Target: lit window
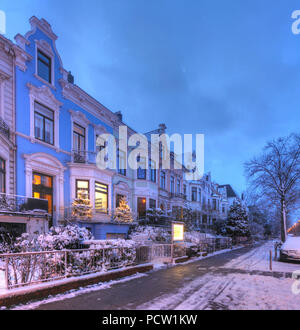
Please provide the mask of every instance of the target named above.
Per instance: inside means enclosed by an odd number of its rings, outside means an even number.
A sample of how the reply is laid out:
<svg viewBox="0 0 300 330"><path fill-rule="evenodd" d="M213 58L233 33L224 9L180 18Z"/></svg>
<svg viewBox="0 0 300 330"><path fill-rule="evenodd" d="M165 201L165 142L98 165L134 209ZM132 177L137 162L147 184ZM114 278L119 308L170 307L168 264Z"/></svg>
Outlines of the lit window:
<svg viewBox="0 0 300 330"><path fill-rule="evenodd" d="M97 182L95 182L95 206L96 212L103 213L107 213L108 211L108 186L104 184Z"/></svg>
<svg viewBox="0 0 300 330"><path fill-rule="evenodd" d="M88 199L89 197L89 181L87 180L76 180L76 198L79 198L79 193L81 192L85 192L87 196Z"/></svg>

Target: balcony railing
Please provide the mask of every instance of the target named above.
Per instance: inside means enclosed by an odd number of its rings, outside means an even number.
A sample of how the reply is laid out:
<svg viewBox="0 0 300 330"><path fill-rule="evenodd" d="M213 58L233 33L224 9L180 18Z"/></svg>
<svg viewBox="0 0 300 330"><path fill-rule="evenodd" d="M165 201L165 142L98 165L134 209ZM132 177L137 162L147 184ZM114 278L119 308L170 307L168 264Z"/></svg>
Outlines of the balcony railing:
<svg viewBox="0 0 300 330"><path fill-rule="evenodd" d="M121 219L117 217L116 216L116 210L106 208L100 209L94 209L87 210L87 209L80 211L80 209L75 212L73 207L66 207L63 212L65 221L75 221L92 222L113 223L117 223L121 224L126 222ZM131 211L131 215L134 223L137 219L137 213Z"/></svg>
<svg viewBox="0 0 300 330"><path fill-rule="evenodd" d="M186 195L182 193L170 193L170 198L180 198L186 200Z"/></svg>
<svg viewBox="0 0 300 330"><path fill-rule="evenodd" d="M27 214L41 215L41 214L45 216L48 215L48 200L33 198L21 196L13 195L2 193L0 193L0 214L11 214L15 213L20 214L24 214L29 215Z"/></svg>
<svg viewBox="0 0 300 330"><path fill-rule="evenodd" d="M9 127L1 117L0 118L0 133L4 135L8 140L10 137L10 131Z"/></svg>
<svg viewBox="0 0 300 330"><path fill-rule="evenodd" d="M89 151L73 150L72 153L72 160L74 163L85 164L96 164L96 160L97 154L96 152Z"/></svg>

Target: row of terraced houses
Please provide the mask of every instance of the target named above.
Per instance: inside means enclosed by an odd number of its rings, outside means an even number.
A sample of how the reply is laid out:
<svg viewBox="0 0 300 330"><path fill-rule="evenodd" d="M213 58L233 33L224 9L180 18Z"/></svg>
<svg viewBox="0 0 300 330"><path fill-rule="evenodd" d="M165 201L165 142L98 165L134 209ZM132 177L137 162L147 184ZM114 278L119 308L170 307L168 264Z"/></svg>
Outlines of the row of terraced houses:
<svg viewBox="0 0 300 330"><path fill-rule="evenodd" d="M219 185L213 182L210 173L205 174L201 180L186 181L184 170L173 169L165 170L133 170L129 169L101 170L96 165L96 155L100 148L96 144L97 137L104 133L111 133L118 139L119 126L124 124L121 112L112 112L74 83L74 77L64 67L56 46L57 37L46 20L34 17L30 19L31 30L25 35L18 34L13 42L0 35L0 203L0 225L2 229L19 233L26 232L32 234L46 232L51 225L60 225L68 222L72 203L82 189L87 191L93 207L93 214L90 220L75 219L79 225L89 228L97 239L101 239L127 236L130 224L116 224L113 219L113 210L117 207L121 197L125 197L133 211L135 223L146 217L147 209L160 209L171 216L177 210L187 206L193 210L194 214L195 227L199 229L209 229L217 219L226 219L229 206L237 195L230 185ZM152 131L160 134L166 133L166 124L160 124ZM137 132L128 127L128 136ZM118 158L123 158L122 154L118 151Z"/></svg>

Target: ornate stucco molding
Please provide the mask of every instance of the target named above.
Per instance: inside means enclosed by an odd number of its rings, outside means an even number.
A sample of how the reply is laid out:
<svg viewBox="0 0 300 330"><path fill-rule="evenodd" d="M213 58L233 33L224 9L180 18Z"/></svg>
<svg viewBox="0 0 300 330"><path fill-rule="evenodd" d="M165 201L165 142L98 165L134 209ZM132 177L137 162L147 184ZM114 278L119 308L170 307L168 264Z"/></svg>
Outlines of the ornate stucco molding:
<svg viewBox="0 0 300 330"><path fill-rule="evenodd" d="M62 103L55 98L51 91L49 87L44 85L40 87L35 86L30 83L26 83L29 90L30 106L30 135L32 142L35 140L34 131L34 121L35 101L51 109L54 113L54 145L59 151L59 114Z"/></svg>

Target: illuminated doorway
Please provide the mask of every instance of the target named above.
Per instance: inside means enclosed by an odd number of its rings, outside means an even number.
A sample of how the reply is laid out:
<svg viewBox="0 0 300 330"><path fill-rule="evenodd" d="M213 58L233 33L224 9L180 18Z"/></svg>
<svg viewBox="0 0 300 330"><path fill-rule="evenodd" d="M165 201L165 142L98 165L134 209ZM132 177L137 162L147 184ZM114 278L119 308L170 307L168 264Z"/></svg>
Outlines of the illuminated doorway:
<svg viewBox="0 0 300 330"><path fill-rule="evenodd" d="M53 226L52 225L53 211L53 177L38 173L33 173L33 180L32 193L34 198L44 199L48 200L48 213L50 214L51 218L50 217L49 227Z"/></svg>

